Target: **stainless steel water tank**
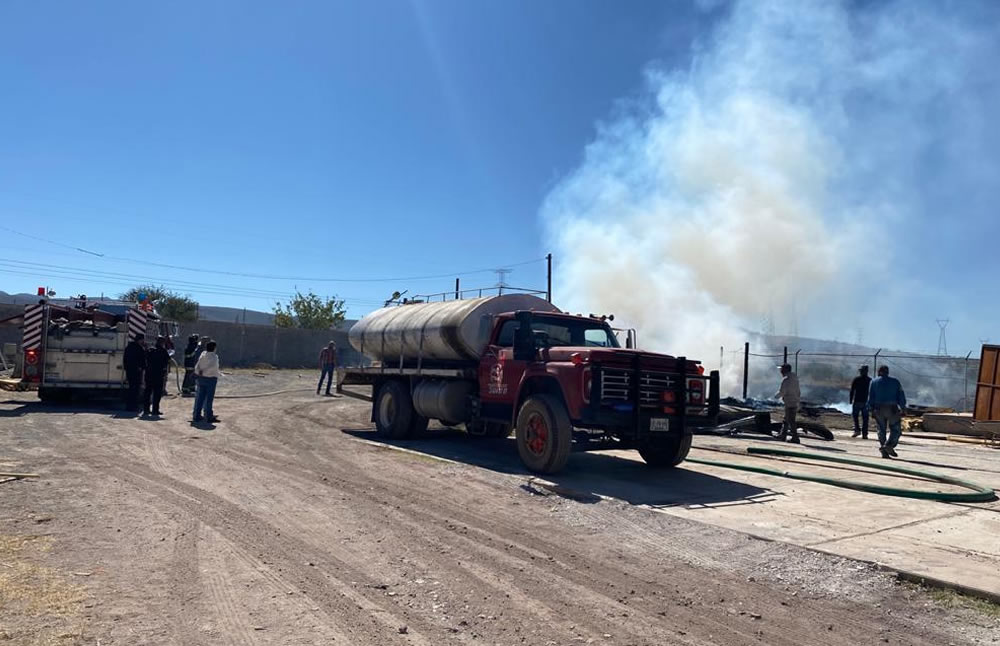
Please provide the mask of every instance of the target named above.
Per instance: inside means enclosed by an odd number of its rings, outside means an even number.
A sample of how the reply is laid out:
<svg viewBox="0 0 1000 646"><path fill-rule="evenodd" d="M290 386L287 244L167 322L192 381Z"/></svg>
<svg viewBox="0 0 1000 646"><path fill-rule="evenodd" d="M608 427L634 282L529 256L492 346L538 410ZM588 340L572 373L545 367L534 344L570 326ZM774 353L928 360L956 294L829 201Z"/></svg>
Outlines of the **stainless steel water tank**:
<svg viewBox="0 0 1000 646"><path fill-rule="evenodd" d="M478 358L487 342L495 315L518 310L560 311L542 298L526 294L506 294L498 296L430 303L409 304L379 309L362 318L349 330L349 340L354 349L378 360L389 362L398 361L401 353L404 359L414 359L422 355L424 360L468 360Z"/></svg>

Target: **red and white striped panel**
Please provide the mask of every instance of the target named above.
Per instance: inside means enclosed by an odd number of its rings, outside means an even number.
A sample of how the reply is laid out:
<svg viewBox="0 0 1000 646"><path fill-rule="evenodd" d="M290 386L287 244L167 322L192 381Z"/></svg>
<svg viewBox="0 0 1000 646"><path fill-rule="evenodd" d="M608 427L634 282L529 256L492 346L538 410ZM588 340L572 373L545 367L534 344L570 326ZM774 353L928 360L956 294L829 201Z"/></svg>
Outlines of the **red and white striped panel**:
<svg viewBox="0 0 1000 646"><path fill-rule="evenodd" d="M23 330L23 337L22 346L24 350L37 349L41 347L42 342L45 307L46 306L39 304L25 306Z"/></svg>
<svg viewBox="0 0 1000 646"><path fill-rule="evenodd" d="M138 309L130 309L127 317L128 335L130 341L140 334L144 339L147 334L147 313Z"/></svg>

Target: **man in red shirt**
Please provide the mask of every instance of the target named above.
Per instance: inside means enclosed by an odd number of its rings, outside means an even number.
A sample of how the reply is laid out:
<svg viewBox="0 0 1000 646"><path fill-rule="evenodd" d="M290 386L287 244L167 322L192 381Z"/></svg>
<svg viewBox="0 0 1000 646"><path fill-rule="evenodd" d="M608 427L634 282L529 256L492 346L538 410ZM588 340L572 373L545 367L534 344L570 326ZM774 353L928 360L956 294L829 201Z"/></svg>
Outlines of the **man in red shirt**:
<svg viewBox="0 0 1000 646"><path fill-rule="evenodd" d="M319 357L319 361L321 374L316 393L319 395L324 379L327 378L326 395L331 395L330 389L334 377L336 365L336 342L330 341L328 345L321 350Z"/></svg>

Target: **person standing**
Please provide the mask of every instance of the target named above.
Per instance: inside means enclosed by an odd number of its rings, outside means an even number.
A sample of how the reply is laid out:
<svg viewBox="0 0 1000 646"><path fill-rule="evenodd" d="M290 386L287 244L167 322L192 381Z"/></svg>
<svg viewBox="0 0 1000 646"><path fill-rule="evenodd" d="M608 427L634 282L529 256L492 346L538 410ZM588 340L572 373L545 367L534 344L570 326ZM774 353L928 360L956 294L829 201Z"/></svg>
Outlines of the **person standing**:
<svg viewBox="0 0 1000 646"><path fill-rule="evenodd" d="M156 338L155 347L149 350L146 357L146 385L144 395L143 415L161 416L160 404L164 391L164 386L166 378L166 371L169 366L170 357L166 347L166 340L162 335Z"/></svg>
<svg viewBox="0 0 1000 646"><path fill-rule="evenodd" d="M199 355L199 337L196 333L189 336L187 345L184 351L184 363L185 373L182 385L182 396L193 396L195 388L194 368L197 362Z"/></svg>
<svg viewBox="0 0 1000 646"><path fill-rule="evenodd" d="M784 402L784 420L779 438L783 442L790 432L791 436L787 441L798 445L800 441L797 430L796 418L801 396L799 382L790 365L786 363L780 366L782 381L778 391L775 396Z"/></svg>
<svg viewBox="0 0 1000 646"><path fill-rule="evenodd" d="M331 395L331 382L335 380L336 356L336 345L334 341L330 341L328 345L321 350L319 357L319 361L321 373L316 392L319 396L324 379L327 378L326 395Z"/></svg>
<svg viewBox="0 0 1000 646"><path fill-rule="evenodd" d="M143 375L146 365L146 353L144 345L144 335L136 334L134 338L128 343L124 351L123 360L123 365L128 385L126 405L128 411L135 412L139 410L139 398Z"/></svg>
<svg viewBox="0 0 1000 646"><path fill-rule="evenodd" d="M869 369L868 365L862 365L859 370L859 376L852 381L849 397L849 401L852 405L852 415L854 426L853 438L861 437L867 440L869 427L869 421L868 398L871 379L868 375ZM862 418L863 424L859 427L859 413Z"/></svg>
<svg viewBox="0 0 1000 646"><path fill-rule="evenodd" d="M170 364L175 353L175 348L172 337L173 336L167 335L162 337L164 340L164 348L167 353L168 361L163 370L163 395L169 395L169 376Z"/></svg>
<svg viewBox="0 0 1000 646"><path fill-rule="evenodd" d="M217 343L211 340L205 346L205 350L199 358L195 366L194 371L197 381L197 393L195 399L193 415L193 422L200 422L204 420L210 423L221 421L214 414L213 405L218 379L221 375L219 358L216 353Z"/></svg>
<svg viewBox="0 0 1000 646"><path fill-rule="evenodd" d="M899 380L889 376L889 367L884 365L878 367L878 376L872 380L869 389L868 405L876 421L881 456L885 458L898 457L895 450L901 433L902 414L907 406L905 394Z"/></svg>

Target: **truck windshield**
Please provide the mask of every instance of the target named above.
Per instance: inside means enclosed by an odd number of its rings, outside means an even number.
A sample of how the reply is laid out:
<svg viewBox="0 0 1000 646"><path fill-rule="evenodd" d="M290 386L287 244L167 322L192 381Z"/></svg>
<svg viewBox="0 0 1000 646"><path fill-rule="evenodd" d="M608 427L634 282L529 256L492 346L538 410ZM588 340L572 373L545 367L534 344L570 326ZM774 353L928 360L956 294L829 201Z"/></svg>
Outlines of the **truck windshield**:
<svg viewBox="0 0 1000 646"><path fill-rule="evenodd" d="M580 347L578 346L620 348L618 340L606 325L600 322L585 319L551 318L537 315L533 318L532 327L538 345L551 347L564 346ZM514 332L518 325L517 320L507 320L503 325L498 336L497 345L504 347L512 347L514 338Z"/></svg>

